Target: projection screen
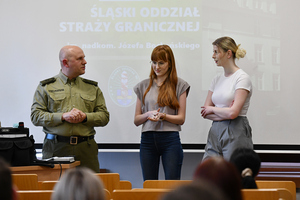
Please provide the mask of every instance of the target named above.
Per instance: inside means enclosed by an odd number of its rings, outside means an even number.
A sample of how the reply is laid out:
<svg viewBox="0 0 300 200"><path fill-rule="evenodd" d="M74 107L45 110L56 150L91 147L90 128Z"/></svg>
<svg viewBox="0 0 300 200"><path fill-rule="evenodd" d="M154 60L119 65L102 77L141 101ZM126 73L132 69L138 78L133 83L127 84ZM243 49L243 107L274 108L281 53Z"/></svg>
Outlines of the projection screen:
<svg viewBox="0 0 300 200"><path fill-rule="evenodd" d="M61 47L68 44L78 45L84 50L87 62L86 72L82 77L96 81L103 92L111 118L107 127L97 127L96 143L136 144L140 142L141 127L136 127L133 122L136 98L133 88L138 82L149 77L150 69L150 56L154 47L160 44L168 44L173 50L175 56L178 75L189 83L191 87L187 102L186 120L180 135L183 144L205 144L211 121L203 119L200 114L201 107L204 103L212 78L223 70L215 65L212 58L212 43L217 37L230 36L247 51L246 57L237 61L237 65L250 75L253 86L253 94L248 114L255 144L299 144L299 95L299 36L300 30L298 9L300 2L295 0L286 1L272 0L106 0L54 0L50 1L30 0L0 0L1 44L0 114L0 120L3 127L10 127L21 121L29 128L37 143L43 143L44 134L41 127L34 127L30 120L30 109L35 90L40 81L57 75L60 69L58 54Z"/></svg>

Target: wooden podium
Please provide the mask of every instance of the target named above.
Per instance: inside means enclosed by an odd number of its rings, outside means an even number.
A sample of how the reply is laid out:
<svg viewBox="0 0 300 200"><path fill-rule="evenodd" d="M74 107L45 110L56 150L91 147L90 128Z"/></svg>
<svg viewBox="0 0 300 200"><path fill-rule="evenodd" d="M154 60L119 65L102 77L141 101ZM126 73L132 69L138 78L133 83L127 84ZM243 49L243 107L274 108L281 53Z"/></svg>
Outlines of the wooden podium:
<svg viewBox="0 0 300 200"><path fill-rule="evenodd" d="M55 181L59 180L60 176L61 175L68 169L73 168L80 165L80 161L75 161L75 162L68 164L56 164L55 163L54 168L52 168L45 166L27 166L11 167L12 174L37 174L38 176L38 181L49 181L53 180Z"/></svg>

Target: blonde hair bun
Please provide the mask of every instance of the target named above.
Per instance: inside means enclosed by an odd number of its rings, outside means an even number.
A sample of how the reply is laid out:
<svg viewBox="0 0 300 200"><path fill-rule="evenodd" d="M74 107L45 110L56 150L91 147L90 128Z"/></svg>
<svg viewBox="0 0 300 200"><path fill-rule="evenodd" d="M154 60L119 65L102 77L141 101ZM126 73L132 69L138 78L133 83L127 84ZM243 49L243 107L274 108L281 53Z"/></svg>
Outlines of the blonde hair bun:
<svg viewBox="0 0 300 200"><path fill-rule="evenodd" d="M236 47L238 47L236 51L236 57L237 59L242 58L244 58L246 54L246 50L242 48L240 48L240 44Z"/></svg>

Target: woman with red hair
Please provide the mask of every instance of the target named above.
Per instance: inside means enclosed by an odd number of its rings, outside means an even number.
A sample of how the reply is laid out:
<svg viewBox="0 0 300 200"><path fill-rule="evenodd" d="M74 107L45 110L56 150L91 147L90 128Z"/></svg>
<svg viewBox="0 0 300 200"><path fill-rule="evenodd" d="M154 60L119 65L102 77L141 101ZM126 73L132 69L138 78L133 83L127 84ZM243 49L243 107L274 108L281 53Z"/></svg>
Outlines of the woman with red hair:
<svg viewBox="0 0 300 200"><path fill-rule="evenodd" d="M150 77L137 84L134 88L137 98L134 122L136 126L142 125L142 132L140 148L140 158L144 180L157 180L158 177L160 158L162 158L162 162L165 174L165 179L180 179L183 156L183 152L179 135L181 128L185 121L186 107L186 99L188 95L190 87L189 84L177 76L174 56L171 48L167 45L160 45L153 49L151 57L151 68Z"/></svg>
<svg viewBox="0 0 300 200"><path fill-rule="evenodd" d="M206 181L213 185L219 189L225 194L228 199L233 200L242 200L242 195L241 193L242 185L240 176L237 170L233 164L221 157L210 157L205 160L198 165L194 173L194 175L193 179L195 182L200 181Z"/></svg>

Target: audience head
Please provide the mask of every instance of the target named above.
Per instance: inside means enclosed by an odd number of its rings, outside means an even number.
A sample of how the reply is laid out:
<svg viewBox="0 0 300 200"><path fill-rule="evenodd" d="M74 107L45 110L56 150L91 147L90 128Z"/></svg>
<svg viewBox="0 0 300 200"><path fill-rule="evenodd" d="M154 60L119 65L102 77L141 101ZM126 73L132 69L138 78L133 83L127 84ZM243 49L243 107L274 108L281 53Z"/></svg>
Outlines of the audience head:
<svg viewBox="0 0 300 200"><path fill-rule="evenodd" d="M227 52L229 49L232 53L232 55L233 59L238 58L236 59L243 58L246 54L246 50L240 48L240 44L238 45L236 45L235 41L230 37L221 37L217 39L211 44L215 45L221 49L225 52Z"/></svg>
<svg viewBox="0 0 300 200"><path fill-rule="evenodd" d="M67 170L60 180L55 186L53 195L52 196L52 200L105 200L105 196L104 189L103 185L100 179L95 175L93 171L87 168L83 167L76 168Z"/></svg>
<svg viewBox="0 0 300 200"><path fill-rule="evenodd" d="M237 148L233 153L230 158L230 162L234 164L239 172L242 178L242 184L243 188L248 189L253 189L257 188L256 181L255 183L255 178L259 172L260 167L261 165L261 161L259 156L253 149L243 148Z"/></svg>
<svg viewBox="0 0 300 200"><path fill-rule="evenodd" d="M222 157L211 157L206 159L198 165L194 173L194 178L193 176L194 181L204 180L214 185L218 188L226 195L228 199L233 200L242 200L242 196L241 191L242 188L240 174L239 176L238 172L233 164L227 161Z"/></svg>
<svg viewBox="0 0 300 200"><path fill-rule="evenodd" d="M10 200L17 199L17 196L16 191L13 185L12 177L10 167L8 163L1 158L0 159L0 188L1 200Z"/></svg>
<svg viewBox="0 0 300 200"><path fill-rule="evenodd" d="M209 183L206 183L208 182L201 180L203 181L199 181L189 184L181 186L163 196L161 200L200 200L198 199L205 200L228 200L222 192L217 188L216 188Z"/></svg>

